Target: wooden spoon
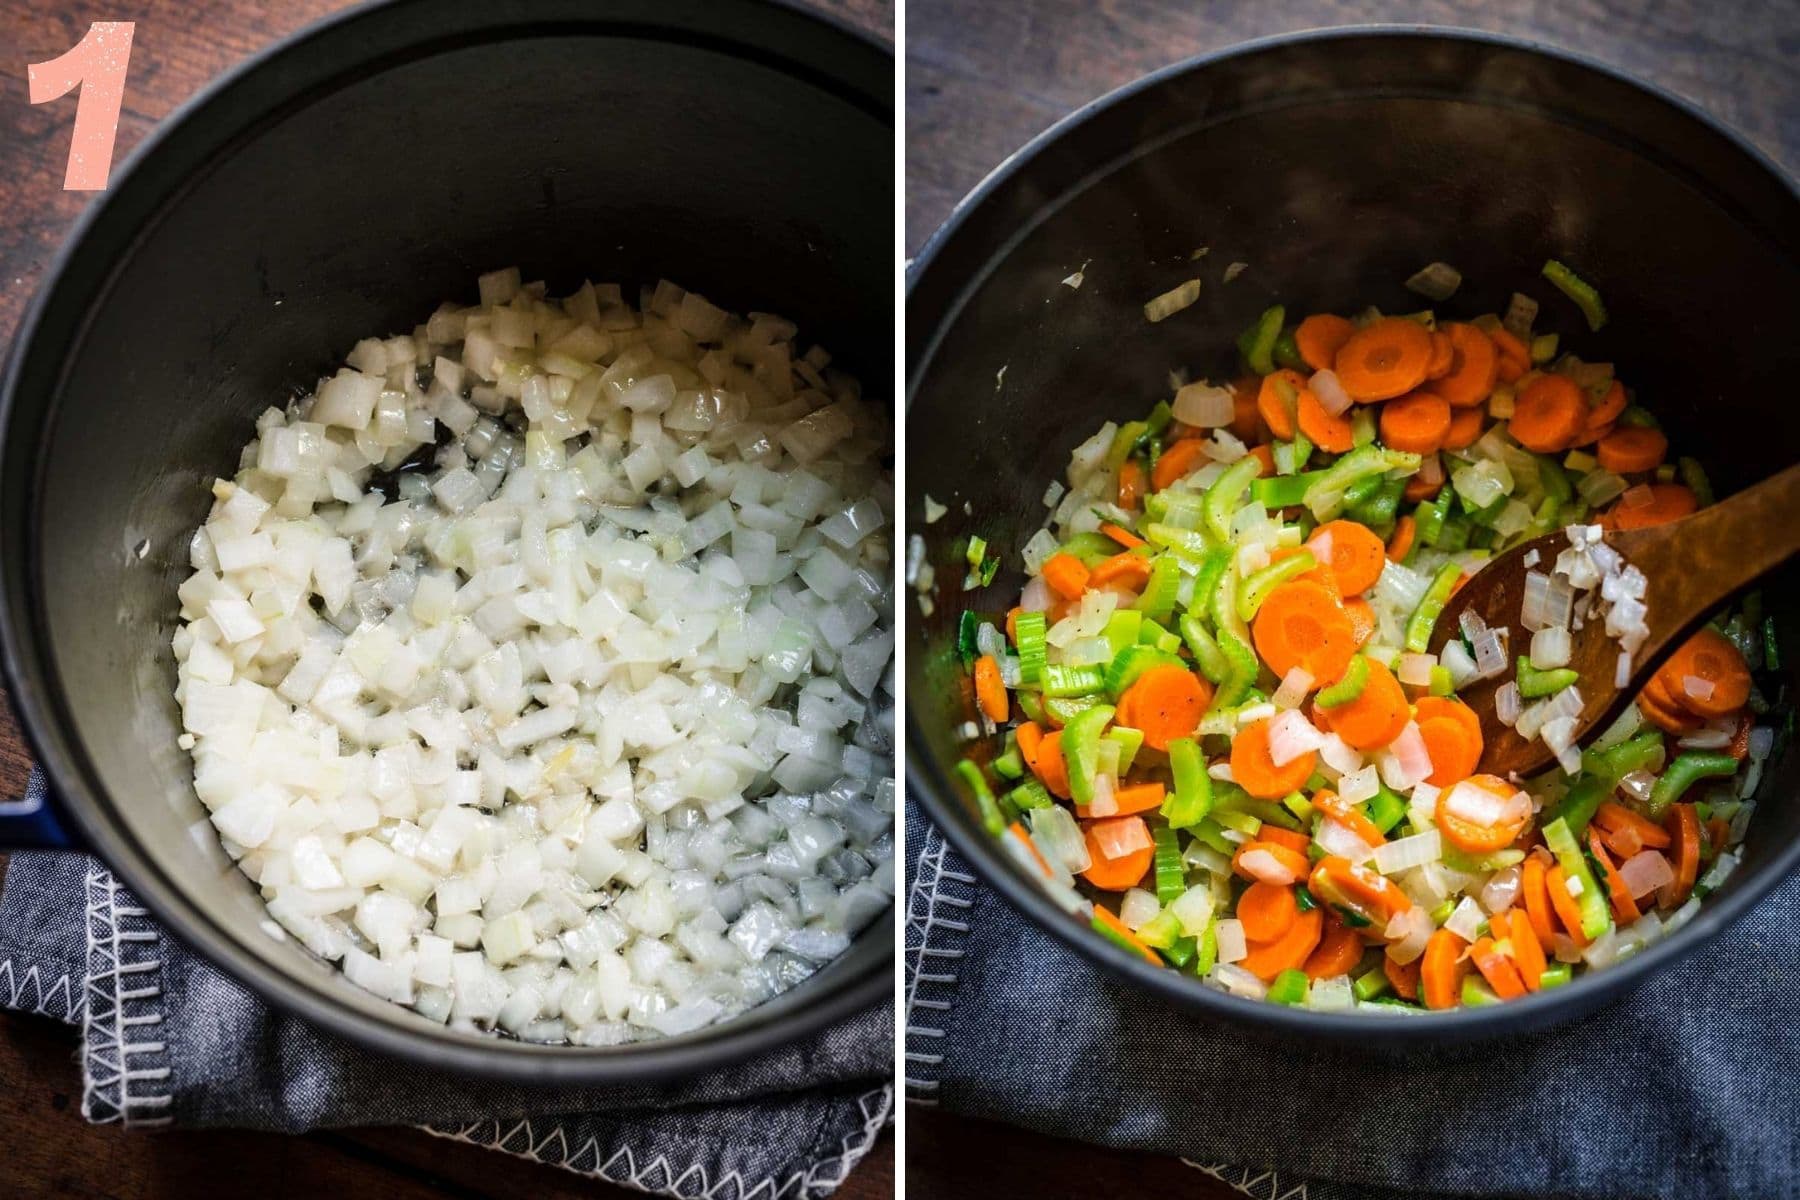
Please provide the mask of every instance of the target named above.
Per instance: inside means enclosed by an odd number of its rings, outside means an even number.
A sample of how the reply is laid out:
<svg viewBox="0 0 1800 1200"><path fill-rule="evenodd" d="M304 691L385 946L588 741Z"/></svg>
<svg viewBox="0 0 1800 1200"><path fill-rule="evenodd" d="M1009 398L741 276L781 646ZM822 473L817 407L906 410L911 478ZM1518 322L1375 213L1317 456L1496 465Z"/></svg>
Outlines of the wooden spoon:
<svg viewBox="0 0 1800 1200"><path fill-rule="evenodd" d="M1618 642L1606 635L1602 621L1590 620L1572 634L1570 666L1578 672L1583 707L1577 719L1576 743L1615 719L1667 656L1731 595L1800 552L1800 464L1681 520L1648 528L1606 532L1603 540L1646 575L1649 636L1634 656L1627 685L1615 686ZM1569 542L1561 530L1527 541L1501 555L1471 577L1446 606L1435 626L1429 649L1439 654L1451 636L1460 636L1461 614L1474 611L1491 627L1509 627L1508 655L1513 661L1529 651L1529 634L1520 621L1526 573L1533 568L1548 572ZM1481 770L1504 777L1532 775L1543 770L1555 759L1542 738L1525 739L1494 716L1494 694L1515 676L1511 666L1502 674L1468 684L1457 693L1479 715L1484 742ZM1537 567L1527 569L1524 560L1535 549Z"/></svg>

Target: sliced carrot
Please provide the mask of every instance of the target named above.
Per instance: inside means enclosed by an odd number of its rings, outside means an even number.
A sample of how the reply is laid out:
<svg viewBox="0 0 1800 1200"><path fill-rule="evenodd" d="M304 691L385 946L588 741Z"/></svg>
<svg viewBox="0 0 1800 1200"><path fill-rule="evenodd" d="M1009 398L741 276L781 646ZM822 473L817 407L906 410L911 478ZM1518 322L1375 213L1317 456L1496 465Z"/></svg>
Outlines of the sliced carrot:
<svg viewBox="0 0 1800 1200"><path fill-rule="evenodd" d="M1495 941L1490 937L1481 937L1476 940L1471 949L1470 956L1476 967L1501 999L1513 999L1526 993L1526 988L1517 966L1511 959L1497 949Z"/></svg>
<svg viewBox="0 0 1800 1200"><path fill-rule="evenodd" d="M1279 679L1296 666L1302 667L1317 681L1335 680L1342 675L1356 649L1353 626L1337 596L1328 588L1312 580L1292 580L1272 589L1255 617L1252 632L1258 654Z"/></svg>
<svg viewBox="0 0 1800 1200"><path fill-rule="evenodd" d="M1420 454L1431 454L1441 448L1450 429L1452 419L1450 405L1442 398L1429 391L1415 391L1383 404L1380 417L1380 432L1383 443L1391 449Z"/></svg>
<svg viewBox="0 0 1800 1200"><path fill-rule="evenodd" d="M1036 722L1027 720L1020 723L1014 730L1015 741L1025 765L1036 774L1039 751L1045 735L1043 730Z"/></svg>
<svg viewBox="0 0 1800 1200"><path fill-rule="evenodd" d="M1109 522L1102 522L1100 526L1100 532L1127 550L1147 545L1145 540L1119 525Z"/></svg>
<svg viewBox="0 0 1800 1200"><path fill-rule="evenodd" d="M1366 919L1377 929L1384 929L1390 919L1411 909L1414 903L1394 881L1368 868L1353 864L1343 857L1328 855L1315 864L1309 879L1309 888L1316 897L1354 912Z"/></svg>
<svg viewBox="0 0 1800 1200"><path fill-rule="evenodd" d="M1415 474L1406 480L1403 496L1410 503L1417 503L1434 498L1443 486L1443 481L1427 482Z"/></svg>
<svg viewBox="0 0 1800 1200"><path fill-rule="evenodd" d="M992 655L981 655L975 662L973 675L978 705L985 716L998 725L1007 721L1010 705L1006 687L1002 681L998 664Z"/></svg>
<svg viewBox="0 0 1800 1200"><path fill-rule="evenodd" d="M1280 886L1287 886L1306 877L1307 860L1305 855L1281 844L1258 838L1243 844L1233 856L1232 862L1233 870L1243 878L1265 882Z"/></svg>
<svg viewBox="0 0 1800 1200"><path fill-rule="evenodd" d="M1060 596L1072 600L1079 599L1086 590L1089 582L1090 571L1079 559L1064 551L1053 555L1042 565L1042 576L1049 587Z"/></svg>
<svg viewBox="0 0 1800 1200"><path fill-rule="evenodd" d="M1332 368L1340 349L1355 331L1355 327L1348 319L1332 314L1315 314L1304 319L1295 330L1295 343L1302 360L1315 371Z"/></svg>
<svg viewBox="0 0 1800 1200"><path fill-rule="evenodd" d="M1121 816L1088 822L1085 833L1086 843L1091 861L1089 868L1081 873L1083 878L1098 889L1112 891L1123 891L1139 884L1149 870L1153 857L1153 848L1148 845L1111 860L1105 856L1097 831L1116 822L1131 822L1143 827L1143 819L1137 816Z"/></svg>
<svg viewBox="0 0 1800 1200"><path fill-rule="evenodd" d="M1635 900L1608 852L1597 830L1590 824L1587 833L1588 848L1593 859L1601 869L1602 881L1607 889L1610 901L1618 921L1623 924L1629 924L1637 920L1642 914Z"/></svg>
<svg viewBox="0 0 1800 1200"><path fill-rule="evenodd" d="M1677 803L1672 805L1667 818L1673 843L1672 863L1676 877L1672 882L1671 905L1679 905L1687 900L1697 881L1701 847L1700 827L1696 806L1691 803Z"/></svg>
<svg viewBox="0 0 1800 1200"><path fill-rule="evenodd" d="M1103 816L1126 816L1156 810L1163 804L1167 794L1166 786L1158 782L1148 782L1117 787L1114 792L1114 809ZM1093 813L1090 807L1077 804L1075 808L1076 816L1086 819L1103 815Z"/></svg>
<svg viewBox="0 0 1800 1200"><path fill-rule="evenodd" d="M1421 970L1421 960L1417 959L1405 964L1399 963L1385 954L1382 960L1384 974L1398 996L1409 1001L1417 1002Z"/></svg>
<svg viewBox="0 0 1800 1200"><path fill-rule="evenodd" d="M1005 620L1005 630L1009 642L1016 647L1018 642L1017 621L1024 611L1022 606L1015 606L1008 611Z"/></svg>
<svg viewBox="0 0 1800 1200"><path fill-rule="evenodd" d="M1740 709L1747 703L1751 686L1751 676L1743 655L1731 641L1710 627L1703 627L1678 648L1665 666L1656 673L1654 680L1667 690L1673 703L1702 717L1724 717ZM1686 679L1690 676L1711 682L1714 688L1704 701L1687 692Z"/></svg>
<svg viewBox="0 0 1800 1200"><path fill-rule="evenodd" d="M1529 803L1512 804L1493 825L1478 825L1451 811L1450 801L1455 789L1446 787L1438 797L1436 820L1443 837L1458 849L1471 854L1491 853L1509 846L1524 832L1532 814ZM1485 774L1475 774L1458 784L1476 787L1502 800L1510 801L1520 792L1516 786L1496 776Z"/></svg>
<svg viewBox="0 0 1800 1200"><path fill-rule="evenodd" d="M1103 560L1091 569L1088 584L1090 588L1104 585L1115 580L1122 580L1130 584L1136 590L1141 590L1148 581L1151 571L1150 561L1147 557L1126 551Z"/></svg>
<svg viewBox="0 0 1800 1200"><path fill-rule="evenodd" d="M1450 426L1442 441L1442 449L1452 451L1465 449L1478 440L1482 434L1485 417L1481 407L1453 409Z"/></svg>
<svg viewBox="0 0 1800 1200"><path fill-rule="evenodd" d="M1346 393L1354 400L1365 403L1390 399L1411 391L1424 381L1432 353L1431 335L1421 324L1404 318L1386 316L1352 333L1334 356L1334 369Z"/></svg>
<svg viewBox="0 0 1800 1200"><path fill-rule="evenodd" d="M1389 560L1395 562L1403 562L1413 546L1416 538L1416 519L1410 515L1405 515L1398 518L1394 531L1386 547L1386 555Z"/></svg>
<svg viewBox="0 0 1800 1200"><path fill-rule="evenodd" d="M1203 443L1198 439L1184 439L1169 445L1157 459L1151 473L1151 484L1156 491L1164 490L1203 465Z"/></svg>
<svg viewBox="0 0 1800 1200"><path fill-rule="evenodd" d="M1548 968L1547 958L1532 920L1524 909L1515 906L1503 917L1494 917L1492 924L1497 928L1506 927L1513 957L1527 991L1540 991L1543 972Z"/></svg>
<svg viewBox="0 0 1800 1200"><path fill-rule="evenodd" d="M1246 443L1252 443L1264 439L1266 435L1256 403L1261 384L1260 376L1246 375L1236 380L1231 384L1234 406L1234 415L1230 427L1232 433Z"/></svg>
<svg viewBox="0 0 1800 1200"><path fill-rule="evenodd" d="M1116 494L1117 503L1120 508L1129 511L1137 508L1144 494L1145 474L1143 467L1136 459L1128 459L1120 466Z"/></svg>
<svg viewBox="0 0 1800 1200"><path fill-rule="evenodd" d="M1681 709L1672 707L1662 700L1651 690L1657 686L1655 677L1636 697L1636 703L1648 720L1665 732L1679 736L1694 732L1705 723L1702 719Z"/></svg>
<svg viewBox="0 0 1800 1200"><path fill-rule="evenodd" d="M1329 555L1322 556L1333 576L1340 596L1353 596L1364 592L1375 585L1386 563L1384 544L1366 525L1346 519L1336 519L1319 526L1307 543L1317 557L1325 540L1329 538Z"/></svg>
<svg viewBox="0 0 1800 1200"><path fill-rule="evenodd" d="M1734 758L1741 762L1747 757L1748 753L1750 735L1754 727L1754 719L1749 710L1745 709L1739 713L1738 723L1727 751Z"/></svg>
<svg viewBox="0 0 1800 1200"><path fill-rule="evenodd" d="M1116 936L1128 944L1134 951L1155 965L1162 966L1164 961L1114 914L1102 905L1096 904L1094 908L1095 918L1105 925Z"/></svg>
<svg viewBox="0 0 1800 1200"><path fill-rule="evenodd" d="M1482 736L1480 719L1469 705L1457 699L1446 697L1426 696L1420 698L1415 705L1417 717L1420 722L1436 718L1449 718L1461 724L1471 736L1479 740Z"/></svg>
<svg viewBox="0 0 1800 1200"><path fill-rule="evenodd" d="M1355 967L1362 957L1364 944L1358 934L1334 912L1325 918L1321 937L1316 947L1305 961L1303 969L1310 979L1315 980L1345 975Z"/></svg>
<svg viewBox="0 0 1800 1200"><path fill-rule="evenodd" d="M1120 717L1120 722L1143 732L1145 744L1157 750L1166 751L1171 740L1193 735L1212 700L1213 688L1194 672L1171 663L1151 667L1138 677L1120 698L1119 710L1122 714L1129 708L1130 720Z"/></svg>
<svg viewBox="0 0 1800 1200"><path fill-rule="evenodd" d="M1614 380L1606 393L1599 402L1590 409L1582 439L1582 443L1599 440L1612 430L1613 426L1628 405L1628 399L1622 384Z"/></svg>
<svg viewBox="0 0 1800 1200"><path fill-rule="evenodd" d="M1343 602L1344 610L1351 620L1355 644L1359 647L1368 642L1377 629L1377 623L1373 608L1369 601L1360 597L1353 597Z"/></svg>
<svg viewBox="0 0 1800 1200"><path fill-rule="evenodd" d="M1667 523L1694 513L1698 506L1694 493L1684 485L1672 483L1652 483L1647 485L1652 493L1648 503L1628 505L1621 501L1615 504L1606 514L1612 528L1622 530L1650 527Z"/></svg>
<svg viewBox="0 0 1800 1200"><path fill-rule="evenodd" d="M1668 449L1668 439L1659 429L1641 426L1627 426L1616 430L1599 440L1596 457L1601 467L1618 474L1628 474L1652 471L1665 460Z"/></svg>
<svg viewBox="0 0 1800 1200"><path fill-rule="evenodd" d="M1554 915L1546 882L1547 870L1544 860L1534 855L1526 859L1521 868L1521 896L1530 927L1536 936L1541 952L1548 952L1553 945Z"/></svg>
<svg viewBox="0 0 1800 1200"><path fill-rule="evenodd" d="M1432 347L1432 355L1426 371L1426 380L1434 380L1442 378L1449 374L1455 365L1455 355L1454 344L1447 331L1440 329L1431 333Z"/></svg>
<svg viewBox="0 0 1800 1200"><path fill-rule="evenodd" d="M1600 805L1593 818L1594 822L1608 829L1620 829L1629 828L1635 831L1640 845L1660 850L1671 844L1671 834L1661 826L1638 813L1612 800L1606 800Z"/></svg>
<svg viewBox="0 0 1800 1200"><path fill-rule="evenodd" d="M1387 840L1381 829L1370 820L1353 804L1344 800L1335 790L1321 789L1312 798L1312 805L1329 817L1348 828L1370 846L1380 846Z"/></svg>
<svg viewBox="0 0 1800 1200"><path fill-rule="evenodd" d="M1066 762L1061 746L1061 731L1057 730L1044 735L1038 743L1033 770L1048 791L1062 800L1072 799Z"/></svg>
<svg viewBox="0 0 1800 1200"><path fill-rule="evenodd" d="M1452 323L1443 327L1452 344L1452 363L1448 373L1434 381L1433 391L1453 407L1458 409L1479 407L1494 390L1498 356L1495 345L1475 326L1462 323Z"/></svg>
<svg viewBox="0 0 1800 1200"><path fill-rule="evenodd" d="M1317 907L1300 914L1288 931L1272 942L1254 947L1237 965L1269 983L1284 970L1301 968L1318 944L1323 930L1323 911Z"/></svg>
<svg viewBox="0 0 1800 1200"><path fill-rule="evenodd" d="M1270 842L1288 848L1302 855L1307 853L1311 839L1307 834L1297 831L1284 829L1270 824L1264 824L1259 830L1256 836L1257 840Z"/></svg>
<svg viewBox="0 0 1800 1200"><path fill-rule="evenodd" d="M1518 360L1508 356L1500 355L1496 364L1496 379L1498 383L1509 384L1514 384L1526 374L1527 367Z"/></svg>
<svg viewBox="0 0 1800 1200"><path fill-rule="evenodd" d="M1247 942L1266 943L1275 940L1287 932L1299 915L1296 890L1293 886L1285 886L1255 881L1238 898L1234 914L1243 926Z"/></svg>
<svg viewBox="0 0 1800 1200"><path fill-rule="evenodd" d="M1440 928L1431 935L1420 963L1420 980L1423 1003L1429 1009L1440 1010L1455 1007L1460 1004L1462 981L1467 969L1463 953L1464 942L1455 934Z"/></svg>
<svg viewBox="0 0 1800 1200"><path fill-rule="evenodd" d="M1560 866L1551 866L1546 872L1545 887L1553 910L1566 935L1580 948L1587 946L1589 939L1582 933L1579 903L1568 891L1566 876Z"/></svg>
<svg viewBox="0 0 1800 1200"><path fill-rule="evenodd" d="M1270 757L1269 734L1272 718L1263 718L1240 728L1231 742L1230 763L1235 782L1252 796L1263 799L1280 799L1299 789L1313 773L1317 752L1308 751L1278 767Z"/></svg>
<svg viewBox="0 0 1800 1200"><path fill-rule="evenodd" d="M1419 721L1418 726L1434 769L1425 781L1434 787L1446 788L1472 775L1479 764L1484 745L1478 736L1471 738L1465 726L1450 718L1438 717Z"/></svg>
<svg viewBox="0 0 1800 1200"><path fill-rule="evenodd" d="M1497 326L1488 333L1489 338L1501 357L1512 362L1522 370L1530 368L1530 349L1523 340L1505 328Z"/></svg>
<svg viewBox="0 0 1800 1200"><path fill-rule="evenodd" d="M1310 387L1301 392L1297 412L1299 431L1317 446L1330 453L1346 453L1354 447L1354 425L1347 415L1330 413Z"/></svg>
<svg viewBox="0 0 1800 1200"><path fill-rule="evenodd" d="M1404 691L1392 671L1379 661L1369 659L1367 680L1360 694L1348 703L1326 709L1333 731L1346 743L1359 750L1373 750L1389 744L1403 731L1411 715Z"/></svg>
<svg viewBox="0 0 1800 1200"><path fill-rule="evenodd" d="M1291 441L1295 435L1298 410L1303 393L1308 392L1305 377L1295 370L1282 368L1263 378L1258 394L1257 403L1259 414L1275 438L1284 441Z"/></svg>
<svg viewBox="0 0 1800 1200"><path fill-rule="evenodd" d="M1560 375L1542 374L1531 381L1518 394L1508 428L1514 438L1529 449L1541 453L1557 453L1573 445L1586 425L1588 409L1584 394L1572 380Z"/></svg>

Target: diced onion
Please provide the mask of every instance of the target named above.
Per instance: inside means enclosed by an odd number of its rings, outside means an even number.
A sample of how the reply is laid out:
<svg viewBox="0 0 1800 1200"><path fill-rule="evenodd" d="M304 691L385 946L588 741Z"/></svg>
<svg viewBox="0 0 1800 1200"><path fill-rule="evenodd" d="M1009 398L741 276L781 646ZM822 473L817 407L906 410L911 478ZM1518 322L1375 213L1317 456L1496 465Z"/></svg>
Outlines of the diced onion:
<svg viewBox="0 0 1800 1200"><path fill-rule="evenodd" d="M1095 843L1107 861L1117 860L1140 850L1151 848L1153 844L1148 828L1141 819L1099 822L1089 828L1093 833Z"/></svg>
<svg viewBox="0 0 1800 1200"><path fill-rule="evenodd" d="M1367 863L1374 857L1375 851L1362 837L1335 819L1327 817L1320 824L1315 835L1315 841L1329 854L1345 858L1354 864Z"/></svg>
<svg viewBox="0 0 1800 1200"><path fill-rule="evenodd" d="M1274 717L1269 728L1269 752L1271 760L1277 767L1284 766L1309 753L1316 751L1322 743L1323 736L1298 709L1283 709Z"/></svg>
<svg viewBox="0 0 1800 1200"><path fill-rule="evenodd" d="M1228 964L1240 961L1248 954L1247 939L1242 923L1235 919L1221 919L1217 924L1215 932L1219 962Z"/></svg>
<svg viewBox="0 0 1800 1200"><path fill-rule="evenodd" d="M1307 385L1329 415L1337 416L1349 410L1354 402L1345 390L1336 373L1328 368L1313 373Z"/></svg>
<svg viewBox="0 0 1800 1200"><path fill-rule="evenodd" d="M1456 935L1464 941L1471 943L1477 939L1479 927L1486 918L1480 906L1473 897L1464 897L1456 906L1442 928Z"/></svg>
<svg viewBox="0 0 1800 1200"><path fill-rule="evenodd" d="M1234 395L1229 389L1198 381L1182 387L1176 394L1171 404L1171 409L1174 419L1192 427L1211 429L1231 424L1235 414Z"/></svg>
<svg viewBox="0 0 1800 1200"><path fill-rule="evenodd" d="M1664 855L1654 850L1647 849L1636 853L1619 865L1618 872L1626 887L1634 897L1643 896L1673 881L1675 876L1672 866Z"/></svg>
<svg viewBox="0 0 1800 1200"><path fill-rule="evenodd" d="M1384 875L1392 875L1427 863L1439 861L1442 857L1441 833L1434 827L1419 833L1384 843L1374 849L1374 864Z"/></svg>
<svg viewBox="0 0 1800 1200"><path fill-rule="evenodd" d="M1297 709L1303 702L1315 683L1311 674L1302 667L1297 666L1290 669L1284 676L1281 683L1271 698L1271 702L1281 709Z"/></svg>
<svg viewBox="0 0 1800 1200"><path fill-rule="evenodd" d="M1144 303L1143 309L1146 319L1153 323L1160 322L1194 304L1198 299L1201 289L1201 280L1192 278Z"/></svg>

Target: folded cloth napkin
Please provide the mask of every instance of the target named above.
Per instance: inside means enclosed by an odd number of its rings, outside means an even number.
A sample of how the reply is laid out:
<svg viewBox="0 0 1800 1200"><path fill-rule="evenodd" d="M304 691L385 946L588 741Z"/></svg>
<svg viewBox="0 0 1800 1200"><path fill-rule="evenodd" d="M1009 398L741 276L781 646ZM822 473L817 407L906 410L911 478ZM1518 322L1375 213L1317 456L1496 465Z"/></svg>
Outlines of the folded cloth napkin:
<svg viewBox="0 0 1800 1200"><path fill-rule="evenodd" d="M667 1086L525 1087L456 1076L377 1055L273 1009L162 930L102 865L84 854L24 851L10 856L0 902L0 1005L65 1020L82 1028L83 1112L91 1121L134 1125L219 1126L296 1131L325 1126L419 1124L435 1135L474 1143L657 1194L723 1200L782 1200L830 1195L861 1159L892 1116L892 1008L883 1005L746 1063Z"/></svg>
<svg viewBox="0 0 1800 1200"><path fill-rule="evenodd" d="M1417 1200L1430 1195L1739 1200L1800 1195L1800 881L1791 878L1733 927L1596 1015L1537 1034L1380 1056L1260 1035L1203 1020L1124 985L1043 932L987 887L909 802L909 888L906 931L907 1089L909 1100L1065 1137L1185 1157L1261 1200Z"/></svg>

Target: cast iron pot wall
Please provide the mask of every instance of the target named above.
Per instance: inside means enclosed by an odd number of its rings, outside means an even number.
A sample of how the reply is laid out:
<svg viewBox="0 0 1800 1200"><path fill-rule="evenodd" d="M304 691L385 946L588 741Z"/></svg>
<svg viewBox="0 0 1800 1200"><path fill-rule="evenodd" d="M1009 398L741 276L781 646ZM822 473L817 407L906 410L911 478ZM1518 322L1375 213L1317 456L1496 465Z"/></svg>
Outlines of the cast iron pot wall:
<svg viewBox="0 0 1800 1200"><path fill-rule="evenodd" d="M446 296L473 302L475 275L511 263L565 291L585 277L637 286L665 276L734 309L787 313L880 396L892 374L892 55L859 34L776 4L658 0L478 2L400 2L320 25L236 72L159 132L83 224L22 331L5 400L0 509L7 663L17 703L75 830L183 939L273 1000L381 1049L525 1081L604 1081L694 1071L788 1039L880 998L890 987L892 944L887 923L874 923L844 957L784 996L709 1031L622 1049L580 1050L458 1034L360 991L296 945L270 939L256 891L194 823L202 820L172 698L175 587L186 574L186 541L208 508L207 481L231 473L258 411L316 383L362 335L412 329Z"/></svg>
<svg viewBox="0 0 1800 1200"><path fill-rule="evenodd" d="M1444 1039L1515 1030L1586 1011L1714 932L1769 888L1800 858L1800 806L1764 803L1742 869L1686 930L1624 964L1502 1008L1410 1021L1316 1014L1232 998L1123 954L1053 907L988 838L948 769L967 749L953 731L975 713L952 649L961 608L1004 611L1022 583L1016 551L1045 518L1044 484L1063 477L1070 450L1106 419L1130 419L1167 394L1170 368L1229 379L1235 334L1273 302L1295 313L1424 307L1401 283L1433 259L1457 265L1466 282L1439 311L1462 316L1504 309L1513 289L1542 300L1540 323L1588 360L1610 361L1727 490L1793 461L1791 398L1767 381L1794 377L1800 302L1800 202L1772 166L1695 112L1595 66L1482 35L1363 30L1285 38L1172 68L1100 101L1044 135L968 199L922 254L908 298L908 494L905 506L943 583L932 618L906 605L910 790L955 844L1011 902L1109 968L1216 1017L1356 1040ZM1573 307L1538 277L1546 257L1560 257L1602 288L1613 319L1591 336ZM1007 570L979 595L959 595L961 539L973 532L1004 551ZM1198 304L1158 325L1144 321L1143 302L1193 276L1205 280ZM1765 776L1764 799L1793 794L1797 765L1790 752ZM1782 626L1795 626L1792 572L1764 590ZM950 506L936 525L920 524L924 493ZM1234 260L1250 266L1230 285L1219 278ZM1078 291L1060 282L1086 263Z"/></svg>

